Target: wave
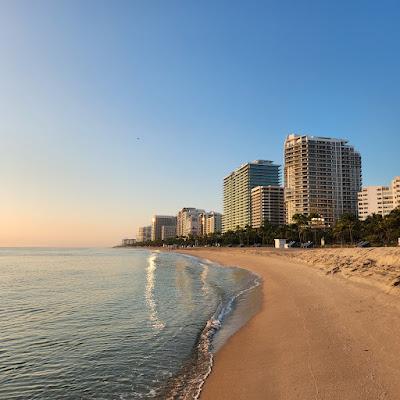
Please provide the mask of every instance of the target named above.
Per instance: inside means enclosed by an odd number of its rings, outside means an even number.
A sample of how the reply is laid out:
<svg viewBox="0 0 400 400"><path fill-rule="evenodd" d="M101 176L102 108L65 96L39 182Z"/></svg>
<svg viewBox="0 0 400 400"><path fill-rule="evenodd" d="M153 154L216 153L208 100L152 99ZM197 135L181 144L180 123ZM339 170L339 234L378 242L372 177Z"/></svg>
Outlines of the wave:
<svg viewBox="0 0 400 400"><path fill-rule="evenodd" d="M164 399L173 400L177 399L181 400L198 399L200 395L205 382L212 370L214 354L213 351L213 340L218 332L223 328L224 322L234 309L234 305L237 300L246 293L254 290L261 285L262 281L261 276L247 270L252 278L247 287L237 292L223 303L221 299L221 302L200 333L190 359L182 368L178 374L171 378L159 399ZM201 260L214 265L219 265L206 260ZM234 330L236 331L241 327L239 326ZM248 319L253 316L249 314Z"/></svg>

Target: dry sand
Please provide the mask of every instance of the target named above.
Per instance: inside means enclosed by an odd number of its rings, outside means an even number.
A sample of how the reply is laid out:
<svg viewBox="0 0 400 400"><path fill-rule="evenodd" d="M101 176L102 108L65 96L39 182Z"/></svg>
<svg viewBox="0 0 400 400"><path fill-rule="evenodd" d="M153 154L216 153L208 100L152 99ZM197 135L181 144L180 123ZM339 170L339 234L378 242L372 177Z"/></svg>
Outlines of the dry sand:
<svg viewBox="0 0 400 400"><path fill-rule="evenodd" d="M192 249L184 252L226 265L234 265L249 269L263 277L263 305L261 311L230 339L216 355L213 370L205 385L201 396L202 400L263 399L267 400L316 399L400 399L400 295L400 286L395 285L395 276L400 276L400 249L356 250L290 250L276 251L268 249ZM339 265L346 273L325 273ZM367 259L374 262L367 264L371 274L366 274L362 267ZM347 268L348 257L356 257L353 268ZM377 280L378 270L389 273ZM353 276L360 279L345 279ZM310 268L305 262L315 267Z"/></svg>

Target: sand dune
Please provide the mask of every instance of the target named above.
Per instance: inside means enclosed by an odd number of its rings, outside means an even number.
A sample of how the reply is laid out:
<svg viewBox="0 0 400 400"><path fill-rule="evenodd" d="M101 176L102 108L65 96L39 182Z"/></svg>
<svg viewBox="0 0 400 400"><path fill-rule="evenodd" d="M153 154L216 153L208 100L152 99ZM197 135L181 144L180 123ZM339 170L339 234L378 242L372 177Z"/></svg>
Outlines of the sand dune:
<svg viewBox="0 0 400 400"><path fill-rule="evenodd" d="M400 248L369 248L363 249L357 248L345 249L327 249L301 250L287 253L284 255L317 267L328 274L339 274L346 278L356 280L360 280L366 283L377 286L387 291L394 293L400 293L400 290L395 289L400 283Z"/></svg>

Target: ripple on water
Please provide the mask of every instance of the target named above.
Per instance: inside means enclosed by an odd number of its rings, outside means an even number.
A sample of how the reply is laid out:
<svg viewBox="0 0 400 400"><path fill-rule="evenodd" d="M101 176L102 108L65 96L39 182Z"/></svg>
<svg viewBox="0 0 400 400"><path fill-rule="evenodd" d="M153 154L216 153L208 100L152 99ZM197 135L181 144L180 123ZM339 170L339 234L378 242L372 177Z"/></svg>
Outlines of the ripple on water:
<svg viewBox="0 0 400 400"><path fill-rule="evenodd" d="M211 263L184 256L139 250L111 249L24 249L0 250L0 289L1 297L0 320L0 399L60 399L71 398L98 399L150 399L173 393L176 399L196 395L210 368L215 345L222 342L255 311L256 303L246 291L255 281L254 275L236 268L220 268ZM243 315L232 311L243 309Z"/></svg>

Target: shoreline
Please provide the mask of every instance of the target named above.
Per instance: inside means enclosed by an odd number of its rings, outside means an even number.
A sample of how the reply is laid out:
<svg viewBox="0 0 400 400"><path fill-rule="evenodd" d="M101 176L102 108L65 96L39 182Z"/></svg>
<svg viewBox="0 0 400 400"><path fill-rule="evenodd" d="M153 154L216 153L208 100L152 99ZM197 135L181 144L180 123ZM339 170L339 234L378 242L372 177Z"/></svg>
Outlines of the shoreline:
<svg viewBox="0 0 400 400"><path fill-rule="evenodd" d="M329 276L319 265L319 271L307 265L295 251L291 255L269 249L228 249L199 248L195 249L179 249L174 252L206 259L224 266L236 266L257 273L263 280L263 297L260 311L232 336L214 356L213 368L202 389L200 399L379 399L395 399L400 390L400 363L397 359L400 347L396 332L400 331L400 310L399 297L388 294L379 288L357 281Z"/></svg>

